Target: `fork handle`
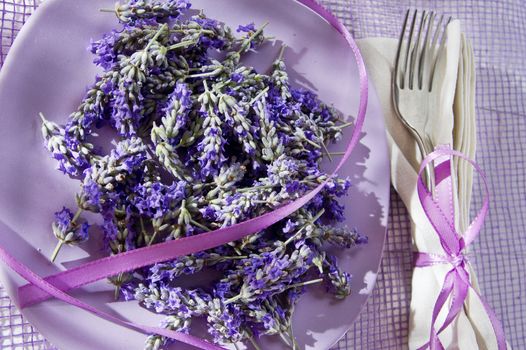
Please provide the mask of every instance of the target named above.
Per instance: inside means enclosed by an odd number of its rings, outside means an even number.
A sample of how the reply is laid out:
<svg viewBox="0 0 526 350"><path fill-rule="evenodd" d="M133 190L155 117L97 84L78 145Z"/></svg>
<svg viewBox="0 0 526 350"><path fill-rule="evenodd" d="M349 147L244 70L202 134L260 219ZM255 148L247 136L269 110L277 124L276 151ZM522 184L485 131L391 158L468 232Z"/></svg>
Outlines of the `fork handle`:
<svg viewBox="0 0 526 350"><path fill-rule="evenodd" d="M431 194L434 194L435 181L434 180L434 169L433 162L431 162L425 167L424 177L426 185ZM421 159L424 159L428 153L429 153L425 144L420 135L416 134L415 139L421 155Z"/></svg>

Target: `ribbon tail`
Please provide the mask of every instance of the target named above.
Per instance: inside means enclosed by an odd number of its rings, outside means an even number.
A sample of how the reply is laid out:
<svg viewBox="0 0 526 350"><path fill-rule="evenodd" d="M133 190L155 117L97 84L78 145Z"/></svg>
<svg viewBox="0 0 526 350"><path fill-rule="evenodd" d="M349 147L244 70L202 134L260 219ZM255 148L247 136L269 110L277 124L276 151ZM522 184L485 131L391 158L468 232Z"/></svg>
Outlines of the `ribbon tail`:
<svg viewBox="0 0 526 350"><path fill-rule="evenodd" d="M430 350L445 350L445 349L442 343L440 341L437 333L433 328L433 333L430 344L429 345Z"/></svg>
<svg viewBox="0 0 526 350"><path fill-rule="evenodd" d="M487 301L471 286L470 287L471 289L476 295L483 306L487 314L493 329L496 338L497 344L497 350L507 350L507 347L505 339L505 334L501 323Z"/></svg>
<svg viewBox="0 0 526 350"><path fill-rule="evenodd" d="M460 272L456 271L454 276L454 286L451 303L450 309L443 324L437 333L439 334L443 332L451 323L458 315L462 309L469 290L469 285L465 283L463 279L459 275Z"/></svg>
<svg viewBox="0 0 526 350"><path fill-rule="evenodd" d="M207 350L225 350L223 348L196 337L183 333L162 328L146 326L133 323L101 311L88 304L65 293L55 287L33 272L25 265L21 263L8 253L4 248L0 246L0 259L15 272L32 284L45 291L54 297L71 305L82 309L109 321L131 329L133 329L145 334L157 334L186 343L200 349Z"/></svg>
<svg viewBox="0 0 526 350"><path fill-rule="evenodd" d="M454 270L450 270L446 275L444 281L443 286L438 296L433 310L432 317L430 333L430 341L422 346L417 350L426 350L429 346L432 350L437 349L443 350L443 347L438 337L438 334L435 329L435 324L437 320L439 314L448 299L451 294L454 287L454 280L453 276Z"/></svg>

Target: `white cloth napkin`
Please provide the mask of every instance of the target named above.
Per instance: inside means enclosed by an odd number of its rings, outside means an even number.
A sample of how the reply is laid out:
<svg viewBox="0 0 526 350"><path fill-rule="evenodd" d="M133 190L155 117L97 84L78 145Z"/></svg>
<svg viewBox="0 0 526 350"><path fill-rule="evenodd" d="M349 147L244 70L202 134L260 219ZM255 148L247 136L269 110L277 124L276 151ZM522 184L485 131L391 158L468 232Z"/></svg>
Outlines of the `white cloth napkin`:
<svg viewBox="0 0 526 350"><path fill-rule="evenodd" d="M381 38L358 39L358 43L366 63L371 82L374 86L382 106L385 118L391 163L391 177L392 183L409 211L413 225L412 235L415 250L423 252L442 254L443 251L438 238L421 207L416 190L417 172L419 161L416 143L396 116L391 97L391 78L397 43L397 39ZM432 311L446 274L452 268L447 265L436 265L431 267L415 268L413 276L410 314L409 349L416 349L429 341ZM477 302L470 291L466 306L459 316L440 336L443 345L448 349L497 349L492 328L481 304ZM451 113L449 124L437 137L441 143L452 143L452 129L453 118ZM449 48L444 61L459 59L459 42ZM452 27L455 33L448 33L451 37L460 35L459 24L454 22ZM454 87L452 92L444 92L452 107L454 94ZM446 314L445 310L439 315L437 326L441 326ZM470 266L470 274L474 279L474 271ZM439 111L445 116L448 111ZM456 69L452 70L456 77ZM457 83L455 78L452 86ZM453 74L444 71L443 74Z"/></svg>

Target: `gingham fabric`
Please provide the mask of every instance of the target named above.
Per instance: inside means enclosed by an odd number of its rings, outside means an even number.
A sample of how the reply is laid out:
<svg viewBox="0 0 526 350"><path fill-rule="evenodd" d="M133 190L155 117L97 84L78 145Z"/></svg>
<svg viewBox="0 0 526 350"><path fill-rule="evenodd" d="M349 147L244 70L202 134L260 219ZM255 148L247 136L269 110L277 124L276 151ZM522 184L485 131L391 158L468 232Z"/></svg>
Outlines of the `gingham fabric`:
<svg viewBox="0 0 526 350"><path fill-rule="evenodd" d="M526 7L522 0L501 0L495 1L475 0L442 1L424 0L324 0L324 4L330 9L349 27L356 38L377 36L398 37L404 13L407 8L432 9L462 20L464 30L473 43L477 67L476 107L478 127L478 147L477 160L484 170L490 183L492 198L490 214L471 254L471 259L477 271L482 291L503 323L508 341L514 349L526 349L526 305L523 294L526 289L526 217L526 67ZM385 253L375 289L353 327L333 350L363 349L374 350L407 348L409 310L411 290L412 263L410 227L407 211L396 194L392 191L389 223ZM0 285L0 349L49 349L53 348L17 311ZM33 0L0 0L0 31L1 37L0 64L2 63L18 31L40 2ZM474 212L481 203L481 186L475 181L473 208Z"/></svg>

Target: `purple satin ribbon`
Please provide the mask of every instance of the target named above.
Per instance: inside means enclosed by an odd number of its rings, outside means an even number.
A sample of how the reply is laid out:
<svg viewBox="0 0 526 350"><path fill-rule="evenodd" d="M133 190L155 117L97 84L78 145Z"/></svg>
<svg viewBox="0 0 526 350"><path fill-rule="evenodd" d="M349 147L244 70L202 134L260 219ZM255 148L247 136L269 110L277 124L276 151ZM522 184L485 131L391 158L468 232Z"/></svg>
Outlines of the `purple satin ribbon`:
<svg viewBox="0 0 526 350"><path fill-rule="evenodd" d="M415 267L427 267L439 264L450 264L452 267L445 277L442 288L438 296L433 309L429 342L418 349L444 350L438 335L451 324L461 311L471 288L483 306L491 323L497 342L498 350L506 350L506 345L504 332L500 322L489 305L477 291L472 286L467 268L467 262L463 252L465 248L469 246L478 235L489 208L489 192L486 180L478 165L461 153L453 150L448 146L440 146L432 153L427 156L421 164L417 186L419 198L425 213L437 234L445 254L441 255L425 253L415 253ZM462 236L455 228L454 201L454 190L451 169L451 161L453 156L459 157L469 162L479 174L483 181L485 192L483 204L478 214ZM421 176L426 166L433 161L440 164L435 167L435 177L436 181L434 197L426 187ZM443 324L437 331L435 327L439 313L444 307L450 296L451 298L448 312Z"/></svg>
<svg viewBox="0 0 526 350"><path fill-rule="evenodd" d="M65 292L105 278L163 261L171 260L177 257L213 248L258 232L288 216L309 202L327 184L328 180L304 196L271 212L253 219L228 227L190 237L162 243L97 260L78 267L48 277L44 279L34 273L26 266L17 260L0 245L0 259L9 267L30 283L19 289L19 301L21 308L23 308L53 297L94 314L102 318L123 326L134 329L145 334L154 333L186 343L205 350L216 350L222 348L199 338L186 334L161 328L142 325L127 321L101 311L65 293ZM359 140L366 113L368 93L368 83L365 65L359 50L352 36L341 22L327 10L314 0L296 0L320 15L342 35L352 50L359 71L360 97L359 107L353 133L342 158L329 178L333 177L347 160Z"/></svg>

